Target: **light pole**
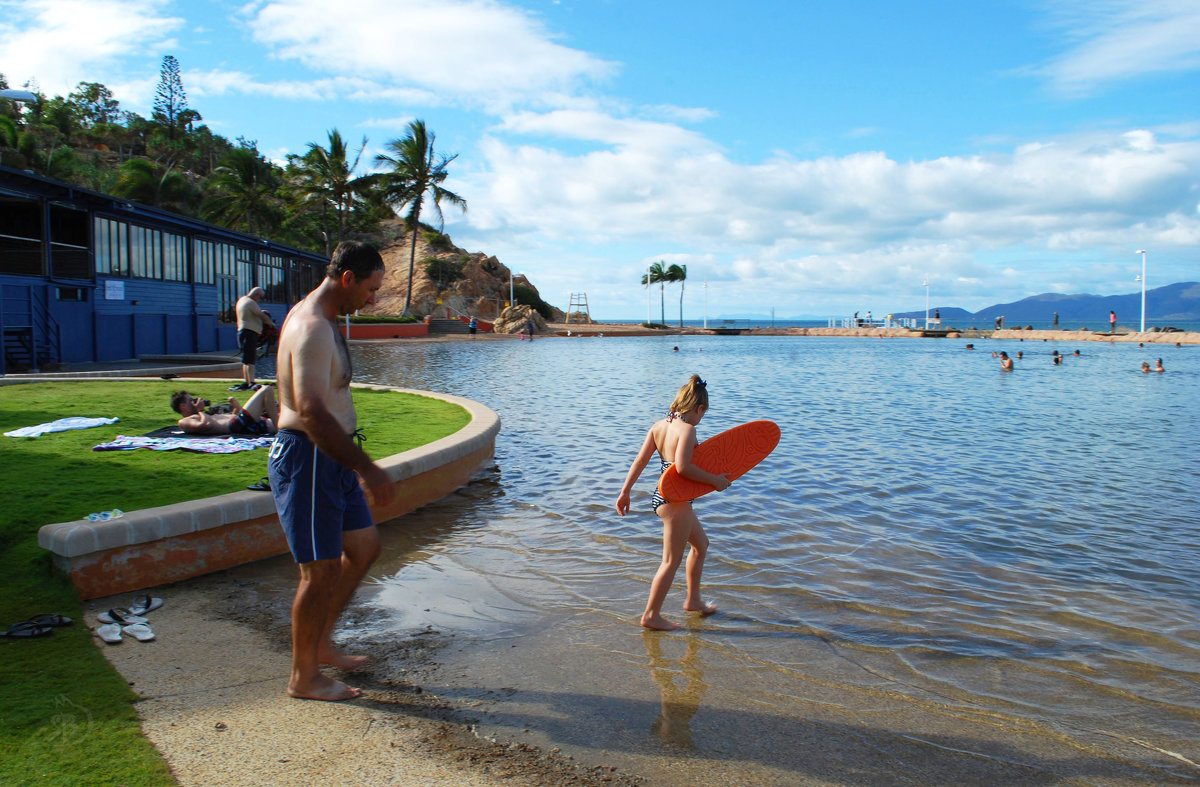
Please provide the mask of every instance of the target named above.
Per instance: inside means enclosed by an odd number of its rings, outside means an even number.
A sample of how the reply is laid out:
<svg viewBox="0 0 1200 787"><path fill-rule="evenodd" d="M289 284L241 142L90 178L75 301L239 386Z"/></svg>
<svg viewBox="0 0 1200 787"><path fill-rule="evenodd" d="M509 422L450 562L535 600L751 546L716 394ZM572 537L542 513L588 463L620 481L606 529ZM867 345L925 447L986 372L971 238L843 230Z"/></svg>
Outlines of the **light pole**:
<svg viewBox="0 0 1200 787"><path fill-rule="evenodd" d="M1146 287L1146 250L1139 250L1134 253L1142 255L1142 272L1140 277L1141 287L1141 315L1140 332L1145 332Z"/></svg>
<svg viewBox="0 0 1200 787"><path fill-rule="evenodd" d="M923 286L925 287L926 291L925 318L925 329L929 330L929 283L927 277L923 282Z"/></svg>
<svg viewBox="0 0 1200 787"><path fill-rule="evenodd" d="M647 318L646 323L648 327L651 323L651 280L652 266L648 266L648 270L646 279L647 293Z"/></svg>

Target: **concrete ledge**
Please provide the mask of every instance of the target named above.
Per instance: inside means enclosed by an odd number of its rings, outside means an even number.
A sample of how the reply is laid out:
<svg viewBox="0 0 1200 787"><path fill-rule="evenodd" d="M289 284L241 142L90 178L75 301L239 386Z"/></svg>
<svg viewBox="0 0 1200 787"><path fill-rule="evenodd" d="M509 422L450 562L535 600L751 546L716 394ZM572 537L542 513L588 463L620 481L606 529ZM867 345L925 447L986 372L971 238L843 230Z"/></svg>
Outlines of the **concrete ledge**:
<svg viewBox="0 0 1200 787"><path fill-rule="evenodd" d="M201 575L289 552L269 493L244 491L127 513L120 518L103 522L76 521L46 525L38 531L38 544L53 553L54 564L69 575L85 600L140 589ZM424 446L377 460L396 483L397 497L389 506L372 508L377 523L392 519L443 497L465 484L492 458L501 420L494 411L472 400L454 396L383 386L355 385L359 388L397 391L443 400L462 406L472 418L460 431Z"/></svg>

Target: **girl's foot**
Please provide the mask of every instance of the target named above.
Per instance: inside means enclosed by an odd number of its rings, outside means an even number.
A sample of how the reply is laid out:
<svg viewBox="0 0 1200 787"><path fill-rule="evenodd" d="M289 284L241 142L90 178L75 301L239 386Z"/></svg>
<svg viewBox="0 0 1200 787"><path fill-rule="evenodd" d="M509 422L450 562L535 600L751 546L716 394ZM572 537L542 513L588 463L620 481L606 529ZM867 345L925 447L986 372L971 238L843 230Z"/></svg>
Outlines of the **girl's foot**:
<svg viewBox="0 0 1200 787"><path fill-rule="evenodd" d="M368 662L368 658L364 656L351 656L335 648L321 651L318 655L318 660L320 664L328 665L336 667L345 671L354 671L361 668Z"/></svg>
<svg viewBox="0 0 1200 787"><path fill-rule="evenodd" d="M360 697L362 693L361 689L351 687L341 682L326 676L321 676L317 680L304 684L289 684L288 693L291 697L336 702Z"/></svg>
<svg viewBox="0 0 1200 787"><path fill-rule="evenodd" d="M643 615L641 622L642 626L653 630L666 631L678 630L682 625L668 621L660 615Z"/></svg>
<svg viewBox="0 0 1200 787"><path fill-rule="evenodd" d="M692 612L697 612L705 616L714 614L719 609L714 605L709 605L701 602L695 604L689 603L685 603L684 607L685 611Z"/></svg>

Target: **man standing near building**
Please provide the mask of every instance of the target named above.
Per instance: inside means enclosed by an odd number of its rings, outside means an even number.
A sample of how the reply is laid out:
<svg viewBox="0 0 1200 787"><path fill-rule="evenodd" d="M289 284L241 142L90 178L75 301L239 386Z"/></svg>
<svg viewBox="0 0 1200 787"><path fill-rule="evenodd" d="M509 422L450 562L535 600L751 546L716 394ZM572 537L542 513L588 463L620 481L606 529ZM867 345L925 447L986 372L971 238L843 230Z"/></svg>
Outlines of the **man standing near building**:
<svg viewBox="0 0 1200 787"><path fill-rule="evenodd" d="M362 692L320 672L323 663L349 671L363 665L365 659L345 654L333 646L331 634L336 621L381 549L366 495L377 505L386 506L396 495L392 479L355 442L357 422L350 386L352 371L348 347L336 324L336 318L373 303L383 280L384 264L377 250L365 243L343 242L335 249L323 282L290 312L283 326L277 357L279 428L267 467L279 517L301 574L292 610L292 667L287 691L293 697L337 701L358 697Z"/></svg>
<svg viewBox="0 0 1200 787"><path fill-rule="evenodd" d="M265 291L260 287L255 287L238 300L235 307L237 323L239 346L242 356L243 383L230 390L248 390L253 388L255 383L255 368L259 339L263 330L264 323L275 329L275 325L270 315L261 308L259 304L265 296Z"/></svg>

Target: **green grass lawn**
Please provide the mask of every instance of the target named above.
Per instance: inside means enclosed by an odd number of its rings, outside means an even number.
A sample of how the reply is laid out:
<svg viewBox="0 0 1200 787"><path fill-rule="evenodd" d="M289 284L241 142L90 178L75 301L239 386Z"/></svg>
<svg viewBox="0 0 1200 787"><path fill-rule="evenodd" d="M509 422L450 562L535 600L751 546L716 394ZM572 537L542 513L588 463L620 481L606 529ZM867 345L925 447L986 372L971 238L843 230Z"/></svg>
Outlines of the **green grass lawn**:
<svg viewBox="0 0 1200 787"><path fill-rule="evenodd" d="M216 402L225 400L227 382L179 381L52 382L0 387L0 433L69 416L119 417L114 425L29 438L0 437L0 576L0 629L39 613L58 612L76 621L46 637L27 640L0 639L0 781L7 785L167 785L175 783L161 757L141 735L133 703L135 695L105 658L83 622L79 598L70 581L53 569L49 554L37 546L37 531L42 525L79 519L90 513L118 508L127 511L238 491L266 475L266 449L223 455L141 450L93 452L92 447L121 435L140 435L171 423L177 418L169 408L170 393L181 388ZM354 396L369 455L379 458L423 445L459 430L471 416L458 405L410 394L356 390Z"/></svg>

